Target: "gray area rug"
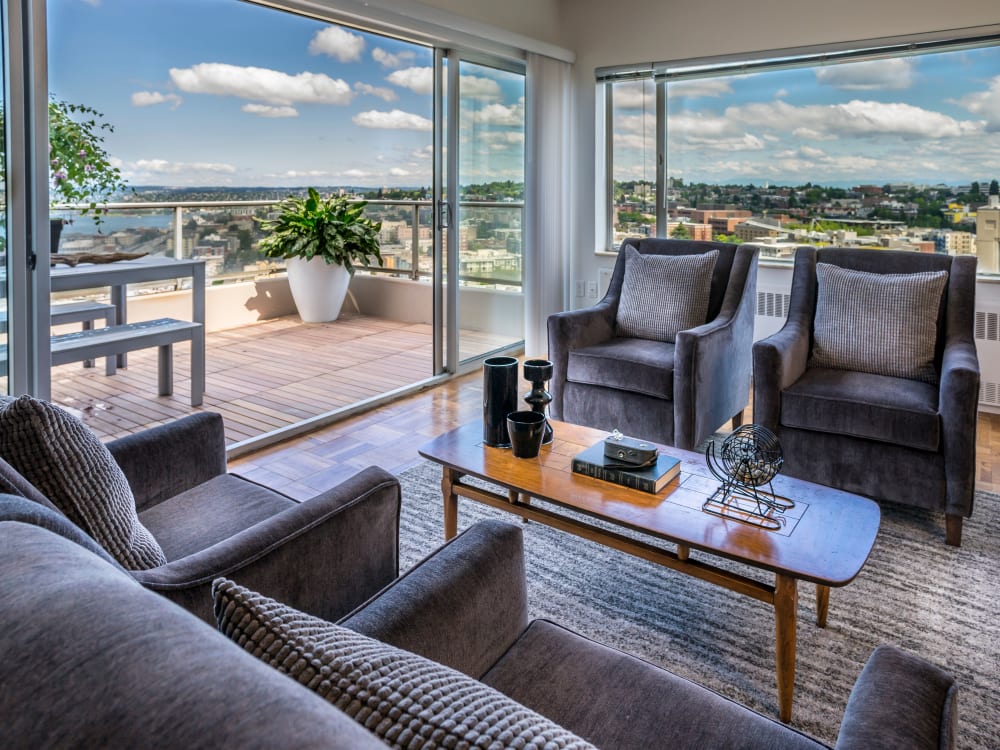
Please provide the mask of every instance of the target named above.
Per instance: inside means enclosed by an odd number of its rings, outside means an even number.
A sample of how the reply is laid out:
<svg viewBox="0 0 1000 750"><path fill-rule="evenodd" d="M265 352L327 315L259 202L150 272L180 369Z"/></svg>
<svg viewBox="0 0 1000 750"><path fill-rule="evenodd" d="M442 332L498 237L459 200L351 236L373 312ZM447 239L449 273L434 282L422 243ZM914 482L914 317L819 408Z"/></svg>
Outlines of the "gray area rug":
<svg viewBox="0 0 1000 750"><path fill-rule="evenodd" d="M792 726L833 745L852 685L876 644L891 643L923 656L954 673L960 683L958 748L1000 748L1000 599L996 582L1000 569L1000 495L979 492L973 517L965 522L961 549L944 545L943 517L884 503L881 530L867 565L850 586L832 590L827 628L815 627L815 588L810 584L800 584L797 665ZM585 540L530 522L524 528L531 616L549 618L594 639L658 664L772 717L777 717L773 610L765 604ZM438 547L443 541L440 467L427 461L402 472L403 504L400 535L402 569L406 569ZM459 531L485 517L522 523L515 517L464 499L459 500Z"/></svg>

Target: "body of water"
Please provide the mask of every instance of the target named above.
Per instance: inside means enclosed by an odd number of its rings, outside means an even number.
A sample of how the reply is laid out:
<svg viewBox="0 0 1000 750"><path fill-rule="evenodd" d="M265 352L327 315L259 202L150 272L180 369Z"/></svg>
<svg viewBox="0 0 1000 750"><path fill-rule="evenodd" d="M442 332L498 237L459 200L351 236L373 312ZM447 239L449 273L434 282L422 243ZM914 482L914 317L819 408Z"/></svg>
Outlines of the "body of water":
<svg viewBox="0 0 1000 750"><path fill-rule="evenodd" d="M173 211L161 213L121 213L117 212L104 217L99 228L91 215L84 216L74 215L70 217L62 216L62 218L70 218L73 222L64 226L63 236L74 234L89 236L99 233L109 234L119 231L130 230L153 229L163 230L172 228L173 222ZM52 218L60 218L60 214L53 214Z"/></svg>

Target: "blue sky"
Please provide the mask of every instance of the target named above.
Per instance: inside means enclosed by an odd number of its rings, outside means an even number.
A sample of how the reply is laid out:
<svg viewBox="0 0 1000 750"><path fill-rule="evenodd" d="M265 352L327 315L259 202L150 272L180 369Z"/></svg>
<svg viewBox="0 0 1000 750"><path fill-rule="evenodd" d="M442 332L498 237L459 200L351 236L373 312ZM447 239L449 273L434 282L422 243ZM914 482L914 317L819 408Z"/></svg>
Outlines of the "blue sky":
<svg viewBox="0 0 1000 750"><path fill-rule="evenodd" d="M695 182L720 183L858 185L894 182L966 184L974 180L1000 179L1000 46L982 49L669 83L668 175ZM615 86L615 178L652 177L655 99L652 83Z"/></svg>
<svg viewBox="0 0 1000 750"><path fill-rule="evenodd" d="M49 91L60 99L95 107L116 130L105 139L107 149L131 185L212 186L301 186L305 185L426 186L431 182L432 49L231 0L49 0ZM462 183L501 179L523 180L523 77L463 62L462 72Z"/></svg>

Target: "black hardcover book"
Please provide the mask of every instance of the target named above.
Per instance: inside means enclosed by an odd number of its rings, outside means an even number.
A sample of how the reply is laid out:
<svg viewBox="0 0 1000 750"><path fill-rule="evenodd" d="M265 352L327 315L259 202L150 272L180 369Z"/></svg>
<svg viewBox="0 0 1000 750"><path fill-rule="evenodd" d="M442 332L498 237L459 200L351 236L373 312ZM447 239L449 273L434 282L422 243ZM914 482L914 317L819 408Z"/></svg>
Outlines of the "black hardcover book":
<svg viewBox="0 0 1000 750"><path fill-rule="evenodd" d="M622 464L604 455L604 446L603 441L583 451L573 458L572 468L574 472L649 493L658 493L673 479L679 475L681 463L679 459L662 453L658 454L655 465L644 468L635 468L631 469L621 468Z"/></svg>

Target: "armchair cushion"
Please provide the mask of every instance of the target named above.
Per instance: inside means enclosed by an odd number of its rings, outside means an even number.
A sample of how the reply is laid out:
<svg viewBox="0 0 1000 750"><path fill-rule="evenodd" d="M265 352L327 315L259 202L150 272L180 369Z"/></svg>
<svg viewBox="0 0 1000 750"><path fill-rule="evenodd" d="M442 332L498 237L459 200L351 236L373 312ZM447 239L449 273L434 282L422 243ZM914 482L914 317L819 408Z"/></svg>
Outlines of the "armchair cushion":
<svg viewBox="0 0 1000 750"><path fill-rule="evenodd" d="M616 319L618 336L673 342L678 332L706 323L709 304L713 271L719 255L718 249L699 255L671 255L641 254L629 244L623 247L626 258L620 299Z"/></svg>
<svg viewBox="0 0 1000 750"><path fill-rule="evenodd" d="M814 328L812 362L814 366L856 371L936 383L938 379L935 363L938 320L942 294L948 279L947 271L895 274L872 273L817 262L816 269L818 287Z"/></svg>
<svg viewBox="0 0 1000 750"><path fill-rule="evenodd" d="M205 549L261 522L297 504L297 502L271 489L232 474L222 474L139 513L141 522L154 533L169 562Z"/></svg>
<svg viewBox="0 0 1000 750"><path fill-rule="evenodd" d="M529 750L584 749L593 747L559 726L470 677L428 659L364 636L354 631L304 614L225 579L218 579L212 587L219 629L244 649L317 693L392 746L409 748L468 747L517 747Z"/></svg>
<svg viewBox="0 0 1000 750"><path fill-rule="evenodd" d="M869 439L929 451L938 451L941 437L941 422L938 410L938 388L934 385L918 381L859 372L814 367L806 370L803 376L781 393L781 426Z"/></svg>
<svg viewBox="0 0 1000 750"><path fill-rule="evenodd" d="M0 454L61 511L102 546L124 567L131 570L143 570L165 564L166 557L153 535L139 521L133 496L126 478L107 449L83 423L61 408L28 396L21 396L0 410Z"/></svg>
<svg viewBox="0 0 1000 750"><path fill-rule="evenodd" d="M625 391L636 392L667 400L673 399L674 343L639 338L615 338L603 343L574 350L569 353L566 379L571 382L607 387Z"/></svg>

